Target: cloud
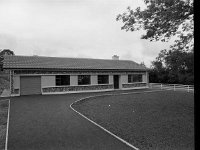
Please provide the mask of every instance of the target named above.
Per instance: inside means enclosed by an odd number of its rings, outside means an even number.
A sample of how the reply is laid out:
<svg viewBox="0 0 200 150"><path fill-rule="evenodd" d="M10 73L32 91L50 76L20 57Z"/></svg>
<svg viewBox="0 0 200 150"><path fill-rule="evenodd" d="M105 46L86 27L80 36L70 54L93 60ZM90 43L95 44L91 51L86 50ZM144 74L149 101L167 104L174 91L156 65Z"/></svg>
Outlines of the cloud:
<svg viewBox="0 0 200 150"><path fill-rule="evenodd" d="M17 41L15 36L12 36L8 34L2 34L1 32L0 37L0 49L8 49L9 48L14 49L17 45Z"/></svg>
<svg viewBox="0 0 200 150"><path fill-rule="evenodd" d="M153 44L140 39L142 32L125 32L120 29L122 24L115 20L117 15L124 12L128 6L135 8L138 6L144 6L143 1L139 0L94 0L17 0L19 1L11 0L0 0L0 20L3 20L0 25L0 48L9 48L14 50L15 54L22 55L38 55L70 57L83 57L109 59L115 54L119 55L121 59L129 59L138 62L144 61L150 64L150 60L158 54L160 48L165 46L162 44Z"/></svg>

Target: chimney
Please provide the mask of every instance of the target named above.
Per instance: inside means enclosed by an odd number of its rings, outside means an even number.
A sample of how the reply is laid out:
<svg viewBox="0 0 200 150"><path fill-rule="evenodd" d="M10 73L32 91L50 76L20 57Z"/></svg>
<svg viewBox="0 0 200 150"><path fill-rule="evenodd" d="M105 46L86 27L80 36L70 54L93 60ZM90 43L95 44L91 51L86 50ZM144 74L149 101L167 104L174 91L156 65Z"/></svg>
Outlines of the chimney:
<svg viewBox="0 0 200 150"><path fill-rule="evenodd" d="M119 56L115 55L113 55L112 58L112 60L119 60Z"/></svg>

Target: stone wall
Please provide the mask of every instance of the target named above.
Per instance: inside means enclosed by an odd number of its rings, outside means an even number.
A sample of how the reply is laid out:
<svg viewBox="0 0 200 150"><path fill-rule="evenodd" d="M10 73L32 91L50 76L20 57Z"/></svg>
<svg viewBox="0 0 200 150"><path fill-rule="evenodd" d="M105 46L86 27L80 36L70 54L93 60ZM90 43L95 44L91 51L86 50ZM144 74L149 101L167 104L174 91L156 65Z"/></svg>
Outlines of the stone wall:
<svg viewBox="0 0 200 150"><path fill-rule="evenodd" d="M60 92L68 92L77 91L81 91L96 90L103 90L110 89L114 89L114 86L109 84L107 85L91 85L87 86L89 85L85 86L74 86L58 87L50 87L42 88L43 93L47 93Z"/></svg>
<svg viewBox="0 0 200 150"><path fill-rule="evenodd" d="M147 85L147 83L130 83L132 84L128 83L130 84L122 84L122 88L129 88L142 87L146 87Z"/></svg>
<svg viewBox="0 0 200 150"><path fill-rule="evenodd" d="M10 90L11 94L14 94L14 71L12 70L10 70Z"/></svg>

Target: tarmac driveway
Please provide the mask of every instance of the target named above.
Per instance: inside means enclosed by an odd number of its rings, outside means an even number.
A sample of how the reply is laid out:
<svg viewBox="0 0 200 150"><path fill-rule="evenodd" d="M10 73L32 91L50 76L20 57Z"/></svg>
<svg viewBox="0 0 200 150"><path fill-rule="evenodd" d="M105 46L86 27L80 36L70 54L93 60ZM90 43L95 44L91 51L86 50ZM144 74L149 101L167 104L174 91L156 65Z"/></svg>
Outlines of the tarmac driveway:
<svg viewBox="0 0 200 150"><path fill-rule="evenodd" d="M70 109L69 105L76 100L93 94L97 95L97 93L83 93L81 94L55 95L41 96L42 95L34 96L23 96L19 97L11 98L10 115L9 131L8 142L8 150L73 150L92 150L90 149L98 150L102 149L109 150L127 150L131 148L99 128L94 125L80 116Z"/></svg>

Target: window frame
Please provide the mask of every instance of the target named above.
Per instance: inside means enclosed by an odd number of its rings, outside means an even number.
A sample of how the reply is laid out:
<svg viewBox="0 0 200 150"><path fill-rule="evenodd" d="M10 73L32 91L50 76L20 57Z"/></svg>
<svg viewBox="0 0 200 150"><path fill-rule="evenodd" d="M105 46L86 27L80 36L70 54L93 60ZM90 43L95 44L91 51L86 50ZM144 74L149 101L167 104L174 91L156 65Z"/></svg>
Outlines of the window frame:
<svg viewBox="0 0 200 150"><path fill-rule="evenodd" d="M82 75L78 75L78 85L91 85L91 75ZM85 76L89 77L89 83L80 83L79 81L84 79L85 78L80 79L81 76L84 77L84 76L87 77Z"/></svg>
<svg viewBox="0 0 200 150"><path fill-rule="evenodd" d="M128 83L142 83L143 81L143 74L128 74ZM138 82L136 77L136 79L133 77L137 75L142 77L141 78L140 77L141 81L140 80ZM139 79L139 77L137 78ZM135 80L134 81L134 79L135 79Z"/></svg>
<svg viewBox="0 0 200 150"><path fill-rule="evenodd" d="M70 75L56 75L55 78L55 85L58 86L70 86ZM60 81L59 82L59 80L60 80ZM67 80L68 80L68 81L67 82Z"/></svg>
<svg viewBox="0 0 200 150"><path fill-rule="evenodd" d="M97 83L98 83L98 85L102 85L102 84L109 84L109 75L97 75ZM100 79L106 79L104 78L106 76L107 78L106 80L107 82L104 83L102 82L102 83L99 83L100 80L99 79L100 76L103 77L103 78ZM103 76L104 76L104 77Z"/></svg>

